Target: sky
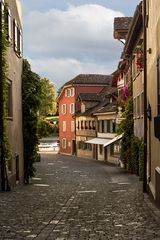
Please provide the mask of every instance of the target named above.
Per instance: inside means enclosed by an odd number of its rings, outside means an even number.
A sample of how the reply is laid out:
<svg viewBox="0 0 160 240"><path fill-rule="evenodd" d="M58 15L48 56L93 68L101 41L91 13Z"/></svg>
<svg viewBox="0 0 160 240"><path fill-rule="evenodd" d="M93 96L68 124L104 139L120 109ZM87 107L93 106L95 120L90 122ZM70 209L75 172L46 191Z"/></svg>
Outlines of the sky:
<svg viewBox="0 0 160 240"><path fill-rule="evenodd" d="M49 78L53 83L57 90L66 82L70 80L79 74L110 74L116 70L123 47L123 44L113 38L113 27L114 17L133 16L136 6L141 1L137 0L21 0L23 12L23 38L24 58L28 59L33 71L43 77Z"/></svg>

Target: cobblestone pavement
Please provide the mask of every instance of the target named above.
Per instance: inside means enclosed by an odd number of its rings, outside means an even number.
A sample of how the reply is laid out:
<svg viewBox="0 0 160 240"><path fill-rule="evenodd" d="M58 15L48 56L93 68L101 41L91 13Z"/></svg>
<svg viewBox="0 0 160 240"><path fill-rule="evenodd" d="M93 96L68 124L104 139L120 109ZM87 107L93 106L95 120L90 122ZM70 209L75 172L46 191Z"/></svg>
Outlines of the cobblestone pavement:
<svg viewBox="0 0 160 240"><path fill-rule="evenodd" d="M18 240L22 239L35 240L63 240L67 239L72 240L83 240L87 239L96 240L111 239L116 240L131 240L156 240L160 239L160 217L155 218L152 210L144 199L142 192L142 182L139 182L138 177L132 175L117 167L96 161L58 155L48 154L44 156L40 163L36 163L37 172L30 185L20 186L16 187L12 192L4 193L0 193L0 239L14 239Z"/></svg>

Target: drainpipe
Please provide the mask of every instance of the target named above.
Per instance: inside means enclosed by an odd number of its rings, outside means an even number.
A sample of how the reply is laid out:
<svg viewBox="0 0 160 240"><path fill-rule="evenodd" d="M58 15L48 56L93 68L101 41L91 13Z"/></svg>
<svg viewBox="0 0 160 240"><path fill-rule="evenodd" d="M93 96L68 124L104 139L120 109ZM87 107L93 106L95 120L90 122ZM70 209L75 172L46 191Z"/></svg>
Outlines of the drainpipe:
<svg viewBox="0 0 160 240"><path fill-rule="evenodd" d="M144 169L143 186L143 192L147 192L147 36L146 27L147 29L146 22L146 0L143 0L143 25L144 43Z"/></svg>
<svg viewBox="0 0 160 240"><path fill-rule="evenodd" d="M5 191L5 164L4 147L4 117L3 94L3 75L2 70L3 72L2 63L2 1L0 1L0 162L1 180L1 191Z"/></svg>

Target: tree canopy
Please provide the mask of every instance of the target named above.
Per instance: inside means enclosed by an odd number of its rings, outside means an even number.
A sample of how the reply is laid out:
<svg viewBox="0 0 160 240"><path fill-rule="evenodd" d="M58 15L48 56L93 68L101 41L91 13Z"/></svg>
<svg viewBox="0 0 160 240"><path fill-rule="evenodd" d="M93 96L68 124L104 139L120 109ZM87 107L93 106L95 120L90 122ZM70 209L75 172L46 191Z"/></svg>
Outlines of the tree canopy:
<svg viewBox="0 0 160 240"><path fill-rule="evenodd" d="M31 71L31 69L30 65L27 60L23 60L23 64L22 83L22 96L23 118L23 128L24 150L24 179L26 183L28 183L30 177L34 176L34 172L35 170L33 166L33 162L36 160L37 156L37 152L38 136L37 132L38 126L38 113L41 103L41 97L42 93L41 80L39 76L35 73Z"/></svg>
<svg viewBox="0 0 160 240"><path fill-rule="evenodd" d="M48 116L53 115L57 112L56 95L56 91L54 85L50 80L46 78L42 78L41 81L42 94L41 95L41 105L39 111L39 113L40 117L44 117Z"/></svg>

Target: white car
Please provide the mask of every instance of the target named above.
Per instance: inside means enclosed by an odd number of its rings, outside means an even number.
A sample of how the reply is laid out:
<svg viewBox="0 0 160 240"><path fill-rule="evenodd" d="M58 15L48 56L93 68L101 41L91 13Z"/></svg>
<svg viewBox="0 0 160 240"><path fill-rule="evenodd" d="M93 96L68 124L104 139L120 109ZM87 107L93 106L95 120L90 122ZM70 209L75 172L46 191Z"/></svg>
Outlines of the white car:
<svg viewBox="0 0 160 240"><path fill-rule="evenodd" d="M38 144L38 149L40 152L44 152L53 151L58 152L59 150L59 140L51 139L41 139L39 145Z"/></svg>

